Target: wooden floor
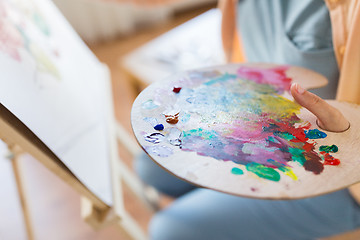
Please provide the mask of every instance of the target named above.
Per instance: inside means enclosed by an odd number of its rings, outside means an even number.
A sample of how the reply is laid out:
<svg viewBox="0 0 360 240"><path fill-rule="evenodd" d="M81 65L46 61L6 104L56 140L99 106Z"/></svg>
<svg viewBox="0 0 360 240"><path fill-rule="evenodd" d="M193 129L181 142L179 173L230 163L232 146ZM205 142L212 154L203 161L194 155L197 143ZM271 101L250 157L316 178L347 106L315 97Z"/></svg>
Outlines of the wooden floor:
<svg viewBox="0 0 360 240"><path fill-rule="evenodd" d="M68 186L42 166L39 162L29 156L22 158L23 171L33 220L36 239L45 240L74 240L117 239L128 240L114 227L109 227L100 231L96 232L83 222L80 216L80 196ZM204 8L198 10L182 14L170 21L154 28L145 30L128 37L95 46L90 46L98 58L109 66L112 74L116 117L130 133L130 111L132 103L137 94L130 83L129 78L121 69L119 65L119 59L123 56L139 46L161 34L208 9ZM14 178L12 174L10 162L6 161L0 161L0 194L1 198L0 211L0 240L16 240L27 239L20 209L20 205L15 188ZM135 219L139 221L141 225L145 230L152 213L137 200L128 189L125 189L125 202L127 208ZM342 238L335 237L330 240L352 240L359 239L353 234L348 234ZM121 158L131 165L131 157L122 151Z"/></svg>

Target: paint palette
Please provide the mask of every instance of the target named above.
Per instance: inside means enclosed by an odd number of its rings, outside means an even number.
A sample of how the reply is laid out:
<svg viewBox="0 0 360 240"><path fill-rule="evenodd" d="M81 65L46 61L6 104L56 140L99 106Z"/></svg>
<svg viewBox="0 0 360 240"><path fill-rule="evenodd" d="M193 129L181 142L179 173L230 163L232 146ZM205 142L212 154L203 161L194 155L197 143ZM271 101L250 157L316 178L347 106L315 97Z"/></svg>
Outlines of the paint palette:
<svg viewBox="0 0 360 240"><path fill-rule="evenodd" d="M199 186L241 196L270 199L295 199L323 194L343 188L357 182L358 171L360 160L356 150L360 148L359 134L360 106L334 101L328 102L339 109L349 121L351 125L350 129L342 133L324 131L317 126L315 116L292 100L289 90L292 82L297 82L307 89L320 87L327 84L327 80L322 76L312 71L298 67L268 64L253 63L238 65L227 65L185 72L155 83L146 88L135 100L132 111L132 125L137 140L150 157L163 168L178 177Z"/></svg>

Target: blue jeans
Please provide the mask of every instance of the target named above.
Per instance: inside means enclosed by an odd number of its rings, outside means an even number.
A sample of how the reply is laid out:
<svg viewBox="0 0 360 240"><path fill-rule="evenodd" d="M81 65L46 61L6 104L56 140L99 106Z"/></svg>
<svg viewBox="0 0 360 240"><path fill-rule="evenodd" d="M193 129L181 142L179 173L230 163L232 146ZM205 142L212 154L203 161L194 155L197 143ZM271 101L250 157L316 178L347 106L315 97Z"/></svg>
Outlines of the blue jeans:
<svg viewBox="0 0 360 240"><path fill-rule="evenodd" d="M239 239L272 240L315 239L353 230L360 226L360 208L346 189L322 196L299 200L281 201L261 200L238 197L210 190L197 188L172 176L154 163L145 154L136 160L135 166L138 173L143 180L166 194L179 197L171 206L155 215L150 224L149 230L151 239L156 240L213 240Z"/></svg>

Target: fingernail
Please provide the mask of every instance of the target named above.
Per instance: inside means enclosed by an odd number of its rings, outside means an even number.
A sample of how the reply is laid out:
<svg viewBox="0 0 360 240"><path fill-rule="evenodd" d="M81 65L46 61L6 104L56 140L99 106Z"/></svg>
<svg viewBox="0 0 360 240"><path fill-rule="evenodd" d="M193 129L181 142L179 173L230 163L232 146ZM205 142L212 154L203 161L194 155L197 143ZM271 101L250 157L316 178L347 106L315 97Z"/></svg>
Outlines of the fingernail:
<svg viewBox="0 0 360 240"><path fill-rule="evenodd" d="M303 94L305 92L305 88L304 90L300 85L296 83L296 90L299 94Z"/></svg>

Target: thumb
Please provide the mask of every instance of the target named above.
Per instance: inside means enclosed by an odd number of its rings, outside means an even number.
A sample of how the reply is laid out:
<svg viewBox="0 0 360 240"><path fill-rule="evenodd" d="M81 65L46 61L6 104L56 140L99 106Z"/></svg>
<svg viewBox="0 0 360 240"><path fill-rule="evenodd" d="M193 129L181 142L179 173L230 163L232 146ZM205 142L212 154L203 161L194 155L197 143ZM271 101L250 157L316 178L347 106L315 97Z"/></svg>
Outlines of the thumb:
<svg viewBox="0 0 360 240"><path fill-rule="evenodd" d="M325 101L316 95L307 91L301 87L298 83L293 83L290 89L292 95L297 103L304 107L314 114L317 118L317 122L320 128L330 131L335 132L342 132L346 130L350 127L349 123L340 111L330 105Z"/></svg>

